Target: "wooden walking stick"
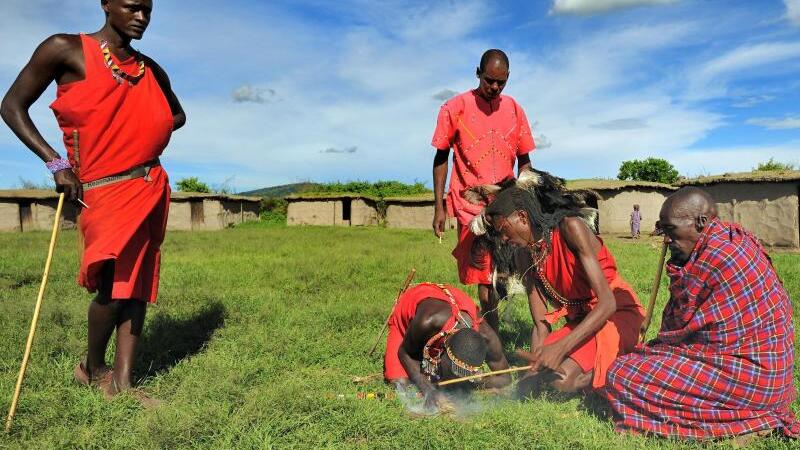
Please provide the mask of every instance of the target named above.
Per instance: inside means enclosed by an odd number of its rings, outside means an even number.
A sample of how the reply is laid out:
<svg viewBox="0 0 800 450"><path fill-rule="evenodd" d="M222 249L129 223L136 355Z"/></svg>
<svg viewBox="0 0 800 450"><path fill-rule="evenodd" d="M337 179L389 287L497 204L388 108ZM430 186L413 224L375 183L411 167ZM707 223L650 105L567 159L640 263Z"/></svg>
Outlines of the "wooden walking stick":
<svg viewBox="0 0 800 450"><path fill-rule="evenodd" d="M647 331L651 322L653 312L655 303L659 288L664 266L668 244L667 243L663 243L660 254L659 263L653 285L651 291L651 295L647 307L645 318L640 330L640 342L644 342Z"/></svg>
<svg viewBox="0 0 800 450"><path fill-rule="evenodd" d="M59 197L46 261L36 304L34 310L29 333L22 361L11 404L5 424L5 433L10 432L13 419L16 409L34 338L41 306L47 282L59 228L61 214L64 201L64 193L61 193Z"/></svg>
<svg viewBox="0 0 800 450"><path fill-rule="evenodd" d="M399 298L407 289L415 275L417 269L412 268L407 277L402 287L398 293L393 305L392 309L384 322L383 327L378 335L374 344L370 351L369 350L368 356L371 356L374 352L388 326L388 322L394 309L394 307L399 299Z"/></svg>

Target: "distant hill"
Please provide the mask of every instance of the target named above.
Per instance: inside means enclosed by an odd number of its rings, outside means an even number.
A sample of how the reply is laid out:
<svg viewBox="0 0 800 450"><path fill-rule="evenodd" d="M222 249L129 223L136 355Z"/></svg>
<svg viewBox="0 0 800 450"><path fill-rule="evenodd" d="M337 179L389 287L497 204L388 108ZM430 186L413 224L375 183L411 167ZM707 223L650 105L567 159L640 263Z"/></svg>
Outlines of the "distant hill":
<svg viewBox="0 0 800 450"><path fill-rule="evenodd" d="M305 192L316 189L318 185L317 183L304 182L268 187L249 191L241 192L240 195L255 196L266 198L281 198L292 194Z"/></svg>

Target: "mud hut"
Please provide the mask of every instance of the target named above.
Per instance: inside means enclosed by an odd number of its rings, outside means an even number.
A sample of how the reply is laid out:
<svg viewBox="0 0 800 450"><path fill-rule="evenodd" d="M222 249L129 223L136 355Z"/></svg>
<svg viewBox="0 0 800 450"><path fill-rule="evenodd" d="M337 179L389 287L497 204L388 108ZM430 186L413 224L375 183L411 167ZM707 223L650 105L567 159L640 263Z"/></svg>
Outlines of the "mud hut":
<svg viewBox="0 0 800 450"><path fill-rule="evenodd" d="M764 244L772 246L800 247L800 206L798 199L800 192L800 171L769 171L762 172L732 173L714 176L707 176L684 180L676 184L683 186L696 186L705 190L715 198L721 220L736 222L753 232Z"/></svg>
<svg viewBox="0 0 800 450"><path fill-rule="evenodd" d="M51 230L53 223L58 201L58 194L50 190L26 189L19 189L15 190L0 190L0 231L18 231ZM75 229L77 222L77 210L70 202L65 202L62 214L62 229Z"/></svg>
<svg viewBox="0 0 800 450"><path fill-rule="evenodd" d="M231 195L173 192L172 194L167 226L169 230L217 230L249 220L257 220L260 207L260 198ZM58 201L58 194L49 190L0 190L0 231L18 231L51 230ZM77 222L77 209L69 202L64 203L62 229L75 229Z"/></svg>
<svg viewBox="0 0 800 450"><path fill-rule="evenodd" d="M435 207L433 194L422 194L422 195L406 197L395 197L385 198L386 211L385 218L387 227L396 228L432 229L432 223ZM446 229L454 229L456 225L455 219L448 216L446 224Z"/></svg>
<svg viewBox="0 0 800 450"><path fill-rule="evenodd" d="M189 192L172 192L167 230L220 230L244 222L258 219L261 198L256 197L222 194L213 194Z"/></svg>
<svg viewBox="0 0 800 450"><path fill-rule="evenodd" d="M287 202L287 225L312 225L335 226L360 226L377 225L379 221L378 199L363 195L346 193L334 194L303 193L289 196L285 198Z"/></svg>
<svg viewBox="0 0 800 450"><path fill-rule="evenodd" d="M599 210L598 223L600 233L625 234L630 234L630 216L634 204L638 204L642 215L641 230L645 234L654 229L661 206L666 197L679 188L675 186L659 183L639 181L606 180L600 179L585 179L567 181L567 188L571 190L581 190L590 191L586 202Z"/></svg>

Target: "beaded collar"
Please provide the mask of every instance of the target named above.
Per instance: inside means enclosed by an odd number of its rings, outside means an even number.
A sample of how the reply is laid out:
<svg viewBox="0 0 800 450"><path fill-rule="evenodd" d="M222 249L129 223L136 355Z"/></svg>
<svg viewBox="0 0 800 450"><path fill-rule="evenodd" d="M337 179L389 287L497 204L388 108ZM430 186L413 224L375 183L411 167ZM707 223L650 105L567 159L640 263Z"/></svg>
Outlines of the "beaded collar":
<svg viewBox="0 0 800 450"><path fill-rule="evenodd" d="M588 303L591 299L584 299L572 300L568 299L559 293L550 283L545 275L545 271L544 262L550 253L552 244L552 230L546 230L543 237L537 241L529 245L532 256L532 263L535 268L535 272L537 280L548 298L551 302L560 304L567 307L579 307Z"/></svg>
<svg viewBox="0 0 800 450"><path fill-rule="evenodd" d="M112 59L108 42L105 40L100 41L100 47L104 58L105 64L111 71L112 77L120 84L126 81L132 86L138 83L145 73L145 64L142 55L137 50L135 54L139 69L137 75L131 75L122 70Z"/></svg>

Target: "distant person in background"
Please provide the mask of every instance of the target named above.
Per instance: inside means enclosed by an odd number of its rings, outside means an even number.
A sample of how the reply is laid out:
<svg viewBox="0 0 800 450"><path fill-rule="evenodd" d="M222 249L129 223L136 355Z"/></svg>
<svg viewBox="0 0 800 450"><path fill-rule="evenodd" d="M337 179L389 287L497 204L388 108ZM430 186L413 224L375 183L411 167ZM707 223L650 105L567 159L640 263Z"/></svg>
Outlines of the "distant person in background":
<svg viewBox="0 0 800 450"><path fill-rule="evenodd" d="M170 139L171 133L185 124L185 115L164 70L152 60L131 47L131 41L141 39L150 21L153 0L100 0L106 22L99 31L89 34L56 34L41 43L8 91L0 109L3 119L24 144L43 160L53 174L57 190L74 202L83 201L90 207L80 212L79 225L84 245L78 277L79 284L97 294L88 309L88 354L74 368L74 377L79 383L98 386L109 397L130 388L137 345L143 326L147 304L156 302L160 264L160 246L164 238L170 197L168 178L158 159ZM50 105L62 131L68 157L63 158L45 141L31 119L28 109L54 80L57 84L57 99ZM105 356L109 340L116 328L116 351L113 368L106 365Z"/></svg>
<svg viewBox="0 0 800 450"><path fill-rule="evenodd" d="M658 224L672 255L666 267L670 280L670 298L664 310L660 329L655 339L616 360L609 369L605 393L613 408L617 430L671 437L706 439L776 431L788 437L800 437L800 424L791 408L797 396L793 378L794 358L794 331L791 301L768 256L755 236L734 223L723 222L716 217L716 203L705 191L692 187L681 189L666 199L661 209Z"/></svg>
<svg viewBox="0 0 800 450"><path fill-rule="evenodd" d="M478 297L488 323L497 331L499 324L499 317L496 310L498 300L492 289L492 267L490 254L484 255L484 264L480 269L470 265L473 236L468 227L470 221L486 205L472 205L461 196L465 190L476 185L495 184L514 175L514 163L518 162L518 173L531 166L529 153L534 150L535 144L524 109L512 98L501 94L509 77L509 59L502 50L490 49L483 54L476 72L479 83L477 88L458 95L447 101L440 109L432 143L437 150L433 164L433 182L435 197L434 231L437 236L442 236L448 214L456 218L458 225L458 243L452 254L457 260L460 281L464 284L479 284ZM446 204L443 197L448 171L448 159L450 148L454 148L453 167Z"/></svg>
<svg viewBox="0 0 800 450"><path fill-rule="evenodd" d="M630 220L631 234L632 238L637 239L640 237L640 228L642 217L640 212L640 208L638 204L634 204L633 209L630 216Z"/></svg>

